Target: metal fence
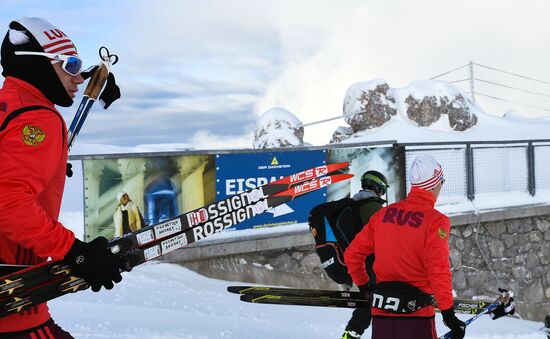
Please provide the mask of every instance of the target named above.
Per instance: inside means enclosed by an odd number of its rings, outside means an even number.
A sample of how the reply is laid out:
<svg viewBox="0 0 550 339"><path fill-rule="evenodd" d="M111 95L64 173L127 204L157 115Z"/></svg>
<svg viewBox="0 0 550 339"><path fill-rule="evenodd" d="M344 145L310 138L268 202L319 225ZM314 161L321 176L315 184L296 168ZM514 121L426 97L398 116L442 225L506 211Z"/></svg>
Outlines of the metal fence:
<svg viewBox="0 0 550 339"><path fill-rule="evenodd" d="M430 143L412 143L402 144L405 148L405 171L407 172L410 164L418 154L428 153L435 157L444 169L446 180L439 198L445 203L451 203L465 199L474 200L477 194L493 194L517 192L529 194L534 197L538 191L550 189L550 140L525 140L521 141ZM410 188L410 184L407 179L407 192Z"/></svg>

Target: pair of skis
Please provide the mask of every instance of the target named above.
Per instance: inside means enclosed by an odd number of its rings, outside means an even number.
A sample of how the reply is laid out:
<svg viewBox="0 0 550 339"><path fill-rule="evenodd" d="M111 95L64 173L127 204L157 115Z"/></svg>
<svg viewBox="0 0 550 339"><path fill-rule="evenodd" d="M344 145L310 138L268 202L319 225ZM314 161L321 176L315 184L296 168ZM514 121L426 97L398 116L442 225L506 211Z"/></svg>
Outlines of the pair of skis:
<svg viewBox="0 0 550 339"><path fill-rule="evenodd" d="M269 209L291 201L308 193L324 188L331 184L351 178L353 174L330 174L349 166L346 162L315 167L292 175L183 214L155 225L150 226L111 241L108 245L112 252L125 260L127 272L136 266L188 245L262 213ZM70 267L62 261L54 261L30 267L20 271L0 277L0 317L21 311L32 306L58 297L65 294L86 289L88 286L82 278L72 274Z"/></svg>
<svg viewBox="0 0 550 339"><path fill-rule="evenodd" d="M359 292L355 292L328 290L318 290L255 286L227 286L228 292L239 294L242 301L253 303L280 305L318 306L325 307L360 308L370 308L372 298ZM501 305L506 305L512 296L512 292L505 292L501 293L495 302L454 299L454 309L456 313L471 314L474 316L465 321L465 326L467 326L483 315L491 312ZM452 338L452 331L438 338L441 339L448 339Z"/></svg>
<svg viewBox="0 0 550 339"><path fill-rule="evenodd" d="M301 289L275 287L253 286L228 286L227 289L230 293L240 294L240 300L246 302L263 304L282 305L316 306L323 307L356 308L370 308L371 303L371 299L359 292L349 291L323 290ZM456 313L479 315L492 302L461 299L454 299L454 308Z"/></svg>

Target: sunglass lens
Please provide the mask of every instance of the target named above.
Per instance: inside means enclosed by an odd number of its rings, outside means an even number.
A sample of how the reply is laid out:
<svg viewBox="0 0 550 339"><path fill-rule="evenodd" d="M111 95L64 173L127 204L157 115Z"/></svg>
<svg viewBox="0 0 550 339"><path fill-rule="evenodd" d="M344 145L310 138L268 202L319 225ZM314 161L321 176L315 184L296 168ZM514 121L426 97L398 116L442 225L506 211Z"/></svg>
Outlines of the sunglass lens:
<svg viewBox="0 0 550 339"><path fill-rule="evenodd" d="M69 57L65 65L65 71L72 75L77 75L80 73L82 66L82 62L79 58L75 57Z"/></svg>

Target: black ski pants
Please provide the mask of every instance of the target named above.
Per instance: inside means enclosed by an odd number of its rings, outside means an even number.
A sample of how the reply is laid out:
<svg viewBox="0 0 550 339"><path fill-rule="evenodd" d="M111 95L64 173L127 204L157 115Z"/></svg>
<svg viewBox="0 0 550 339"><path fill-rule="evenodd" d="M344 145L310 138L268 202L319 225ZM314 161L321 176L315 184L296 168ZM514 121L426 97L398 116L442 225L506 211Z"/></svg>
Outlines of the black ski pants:
<svg viewBox="0 0 550 339"><path fill-rule="evenodd" d="M437 335L435 325L435 317L378 317L374 316L372 323L372 339L437 339Z"/></svg>

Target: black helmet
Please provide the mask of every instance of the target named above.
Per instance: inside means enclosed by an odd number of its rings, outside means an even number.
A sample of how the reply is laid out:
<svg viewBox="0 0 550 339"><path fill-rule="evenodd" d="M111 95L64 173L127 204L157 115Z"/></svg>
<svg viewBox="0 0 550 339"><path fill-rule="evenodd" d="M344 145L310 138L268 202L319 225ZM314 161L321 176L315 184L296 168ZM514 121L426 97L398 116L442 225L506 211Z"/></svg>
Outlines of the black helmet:
<svg viewBox="0 0 550 339"><path fill-rule="evenodd" d="M384 175L377 171L371 170L364 173L361 178L361 185L363 189L368 189L374 191L379 197L385 194L389 186L388 181Z"/></svg>

